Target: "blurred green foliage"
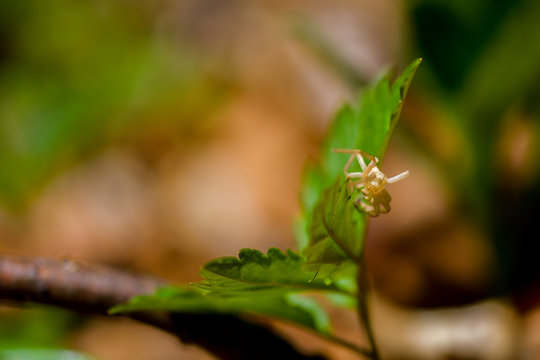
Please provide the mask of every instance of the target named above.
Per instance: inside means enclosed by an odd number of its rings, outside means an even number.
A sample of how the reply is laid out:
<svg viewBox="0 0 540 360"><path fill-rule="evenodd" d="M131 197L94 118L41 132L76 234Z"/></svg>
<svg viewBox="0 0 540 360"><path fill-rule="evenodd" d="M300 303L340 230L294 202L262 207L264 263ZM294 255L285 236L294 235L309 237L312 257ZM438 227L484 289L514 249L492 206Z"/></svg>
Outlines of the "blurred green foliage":
<svg viewBox="0 0 540 360"><path fill-rule="evenodd" d="M80 318L74 314L54 308L44 307L39 308L25 309L24 311L5 308L0 311L0 359L6 360L17 359L90 359L87 357L63 350L58 350L64 347L60 340L79 327L82 323Z"/></svg>
<svg viewBox="0 0 540 360"><path fill-rule="evenodd" d="M0 314L0 347L18 346L31 344L33 346L52 346L57 345L59 335L64 334L80 324L80 320L67 312L58 309L45 307L38 309L27 309L27 311L9 311L5 308Z"/></svg>
<svg viewBox="0 0 540 360"><path fill-rule="evenodd" d="M430 120L453 129L458 140L455 144L456 150L451 157L440 157L419 137L414 137L414 129L405 129L425 155L430 153L453 191L457 212L484 227L497 252L497 278L495 288L502 292L513 291L539 281L540 269L535 255L540 251L540 244L532 239L540 239L540 232L535 220L540 211L540 147L535 145L540 137L540 64L540 2L533 0L520 0L514 1L494 0L476 1L419 0L409 2L409 11L413 33L413 52L424 56L426 68L415 87L436 109ZM517 164L507 163L512 154L522 147L526 149ZM511 138L514 129L527 129L525 138ZM510 139L512 145L504 147Z"/></svg>
<svg viewBox="0 0 540 360"><path fill-rule="evenodd" d="M203 64L185 42L159 33L150 9L125 2L94 2L61 0L50 4L38 1L0 2L0 203L13 210L22 209L46 183L61 170L108 146L131 145L157 147L170 145L182 139L182 135L194 131L220 100L224 83L204 72Z"/></svg>

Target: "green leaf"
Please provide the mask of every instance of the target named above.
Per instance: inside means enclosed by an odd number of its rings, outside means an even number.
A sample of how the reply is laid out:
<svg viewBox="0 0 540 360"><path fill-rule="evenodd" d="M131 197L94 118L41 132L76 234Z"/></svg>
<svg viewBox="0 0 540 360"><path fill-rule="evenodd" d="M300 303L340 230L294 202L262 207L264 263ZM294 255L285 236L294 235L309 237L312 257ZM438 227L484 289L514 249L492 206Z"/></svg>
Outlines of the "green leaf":
<svg viewBox="0 0 540 360"><path fill-rule="evenodd" d="M336 115L322 148L320 163L309 162L304 172L304 184L302 188L302 205L307 218L310 218L310 214L324 191L333 184L337 176L342 173L346 159L343 154L337 154L330 151L334 148L360 149L382 160L391 135L399 117L404 99L416 70L421 63L421 59L416 59L403 72L390 87L387 77L383 77L377 84L365 90L354 106L346 105L341 108Z"/></svg>
<svg viewBox="0 0 540 360"><path fill-rule="evenodd" d="M74 331L81 325L79 319L75 314L58 308L40 306L20 312L4 312L0 313L0 349L37 348L55 348L61 346L61 340Z"/></svg>
<svg viewBox="0 0 540 360"><path fill-rule="evenodd" d="M298 292L307 291L311 292L324 290L331 293L339 293L345 296L353 297L352 293L347 292L342 285L316 278L316 272L303 269L305 258L290 250L285 253L276 248L270 248L266 254L254 249L242 249L239 253L239 257L223 257L208 262L200 272L204 280L190 288L169 287L160 289L155 295L135 297L126 304L112 308L111 313L154 310L180 312L211 313L226 313L239 314L248 312L254 314L270 316L283 319L312 328L324 334L331 330L326 313L315 300L298 295Z"/></svg>
<svg viewBox="0 0 540 360"><path fill-rule="evenodd" d="M310 239L309 245L304 252L307 258L306 269L319 272L320 276L331 277L334 271L344 272L354 276L355 268L350 266L350 260L357 264L361 256L363 235L366 220L365 215L356 210L354 203L355 194L349 196L343 177L339 176L335 184L325 191L323 197L314 210L314 218L308 231Z"/></svg>
<svg viewBox="0 0 540 360"><path fill-rule="evenodd" d="M201 289L216 292L266 292L270 291L280 293L291 291L322 290L340 291L337 287L330 283L326 283L321 279L316 279L315 271L306 271L302 268L305 262L305 258L290 250L285 253L276 248L270 248L266 255L258 250L254 249L242 249L239 253L239 258L231 257L224 257L213 260L206 264L201 271L201 275L204 279L201 283L193 285Z"/></svg>
<svg viewBox="0 0 540 360"><path fill-rule="evenodd" d="M325 294L326 298L334 305L339 307L353 310L357 310L358 308L358 299L354 297L346 296L342 294L336 293L327 293L329 294Z"/></svg>
<svg viewBox="0 0 540 360"><path fill-rule="evenodd" d="M211 261L205 265L200 274L205 279L191 288L168 287L159 290L156 294L135 297L127 303L111 309L111 313L158 310L162 311L200 313L230 313L234 314L251 313L284 319L310 327L324 334L328 334L330 329L326 313L314 300L297 295L302 291L325 291L332 294L342 294L351 298L347 301L340 297L340 302L349 305L354 302L356 265L362 254L366 215L358 211L354 205L355 193L348 193L343 177L339 175L346 159L329 151L334 147L360 148L382 158L391 131L398 117L404 95L419 61L412 64L391 87L386 78L365 92L362 108L345 107L339 112L328 138L321 164L312 164L306 173L306 185L303 192L304 215L303 221L308 229L309 240L304 252L307 259L289 250L285 253L275 248L270 248L266 255L255 249L242 249L238 258L224 257Z"/></svg>
<svg viewBox="0 0 540 360"><path fill-rule="evenodd" d="M502 21L493 36L486 42L482 52L469 64L471 65L459 94L459 105L463 105L469 116L462 119L468 121L473 125L466 127L477 137L479 133L483 138L489 133L497 136L498 132L492 130L499 128L494 123L508 108L527 95L537 99L540 56L540 49L537 45L540 41L540 28L538 24L538 14L540 14L540 2L536 1L515 2L514 7Z"/></svg>
<svg viewBox="0 0 540 360"><path fill-rule="evenodd" d="M315 302L287 294L282 294L263 292L228 293L210 292L195 288L167 287L159 289L154 295L143 295L132 298L128 303L117 306L109 311L113 314L140 311L165 311L185 313L219 313L236 314L249 313L270 316L286 320L309 327L324 334L329 333L330 329L330 324L323 309Z"/></svg>
<svg viewBox="0 0 540 360"><path fill-rule="evenodd" d="M345 162L344 155L331 152L332 148L360 149L376 157L383 158L392 132L396 124L411 81L421 61L417 59L403 71L391 86L387 75L373 86L365 90L355 106L346 105L338 113L323 146L321 158L321 167L325 172L332 183L338 174L342 173Z"/></svg>
<svg viewBox="0 0 540 360"><path fill-rule="evenodd" d="M335 148L360 149L379 158L383 158L391 135L399 117L403 102L414 74L421 60L417 59L405 69L392 85L386 76L373 86L365 90L355 106L346 105L338 112L325 141L319 164L309 164L304 176L305 180L302 192L302 203L307 234L309 239L306 246L302 248L307 259L306 268L318 272L320 277L330 277L334 280L349 279L355 275L355 265L361 257L367 220L366 215L354 207L354 199L358 196L357 192L348 193L342 174L347 158L343 154L331 152Z"/></svg>
<svg viewBox="0 0 540 360"><path fill-rule="evenodd" d="M310 317L315 329L324 334L329 334L331 331L331 327L330 320L326 311L320 305L317 301L312 298L305 296L293 293L286 295L285 300L287 301L288 305L294 307L303 311L307 313ZM345 296L346 298L350 298L349 296Z"/></svg>

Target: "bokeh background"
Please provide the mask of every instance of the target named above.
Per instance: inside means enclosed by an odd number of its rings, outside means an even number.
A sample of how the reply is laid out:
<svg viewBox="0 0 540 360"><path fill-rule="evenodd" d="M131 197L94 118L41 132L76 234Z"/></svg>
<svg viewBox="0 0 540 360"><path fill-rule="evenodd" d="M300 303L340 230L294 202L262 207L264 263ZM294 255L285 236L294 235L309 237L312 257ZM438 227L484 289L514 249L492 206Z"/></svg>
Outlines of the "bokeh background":
<svg viewBox="0 0 540 360"><path fill-rule="evenodd" d="M375 329L383 354L389 359L540 359L540 266L536 259L540 250L537 218L540 213L540 2L533 0L502 1L408 0L369 1L189 0L175 1L31 0L0 2L0 250L3 254L81 259L163 277L176 282L197 281L200 265L214 257L233 255L241 248L294 247L293 228L304 161L314 156L335 110L388 68L400 70L415 57L423 57L382 170L391 175L409 168L411 177L388 188L393 197L393 212L372 220L368 236L367 255L374 287L373 305ZM168 334L120 319L86 319L56 309L4 306L0 308L0 348L62 348L82 351L103 360L211 358L202 350L180 344ZM305 351L321 351L336 359L354 359L354 355L285 324L272 324ZM345 310L331 310L337 332L361 345L363 336L355 317Z"/></svg>

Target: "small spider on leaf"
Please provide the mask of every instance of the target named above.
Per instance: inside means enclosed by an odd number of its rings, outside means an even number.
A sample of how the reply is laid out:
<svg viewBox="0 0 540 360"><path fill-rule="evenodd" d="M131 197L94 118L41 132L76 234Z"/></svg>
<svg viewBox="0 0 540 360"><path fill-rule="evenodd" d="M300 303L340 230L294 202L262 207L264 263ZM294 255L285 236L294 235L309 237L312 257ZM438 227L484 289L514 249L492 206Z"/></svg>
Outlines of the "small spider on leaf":
<svg viewBox="0 0 540 360"><path fill-rule="evenodd" d="M395 176L388 178L377 166L379 159L360 150L352 149L332 149L333 152L340 153L351 154L344 168L346 178L348 194L351 194L356 189L360 190L362 195L358 196L354 201L355 206L363 209L370 217L375 217L382 213L387 213L391 210L390 205L391 197L385 187L386 183L394 183L408 177L409 171L405 171ZM363 172L349 172L349 169L356 158ZM366 165L364 158L369 159L370 163Z"/></svg>

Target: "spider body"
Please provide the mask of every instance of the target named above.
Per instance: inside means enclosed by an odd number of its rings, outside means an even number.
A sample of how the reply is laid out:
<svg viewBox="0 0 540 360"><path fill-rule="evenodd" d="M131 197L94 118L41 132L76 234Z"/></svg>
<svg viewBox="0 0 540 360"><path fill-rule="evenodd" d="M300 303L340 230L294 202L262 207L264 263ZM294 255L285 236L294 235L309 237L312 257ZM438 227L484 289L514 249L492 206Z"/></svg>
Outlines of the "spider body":
<svg viewBox="0 0 540 360"><path fill-rule="evenodd" d="M410 174L406 171L390 178L387 177L377 166L379 159L366 153L361 150L349 149L333 149L334 152L351 154L344 168L344 172L346 177L348 191L351 193L357 188L362 194L356 198L354 202L356 206L361 208L370 216L375 217L382 213L386 213L390 211L390 206L391 196L385 188L387 183L393 183L401 180L405 178ZM356 159L360 166L363 172L348 172L355 159ZM364 158L371 160L367 166Z"/></svg>

